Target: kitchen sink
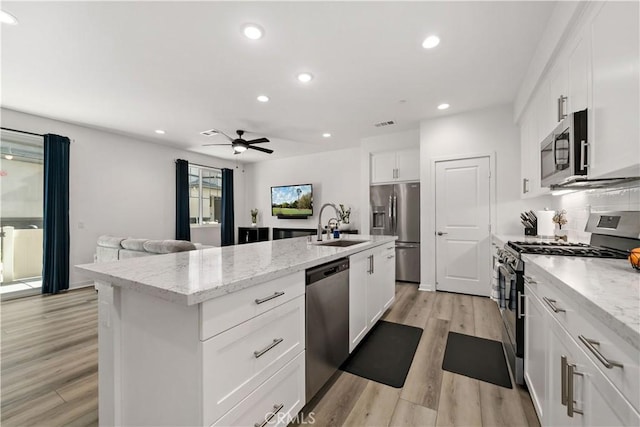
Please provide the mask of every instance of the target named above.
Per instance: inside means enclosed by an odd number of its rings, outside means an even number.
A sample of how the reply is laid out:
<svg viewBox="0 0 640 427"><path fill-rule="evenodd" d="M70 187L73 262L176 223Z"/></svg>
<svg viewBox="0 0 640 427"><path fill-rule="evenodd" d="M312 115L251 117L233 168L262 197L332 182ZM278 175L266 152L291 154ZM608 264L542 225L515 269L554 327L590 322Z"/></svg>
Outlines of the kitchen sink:
<svg viewBox="0 0 640 427"><path fill-rule="evenodd" d="M335 241L330 241L319 243L317 244L320 245L325 246L346 247L358 244L368 242L365 240L333 240Z"/></svg>

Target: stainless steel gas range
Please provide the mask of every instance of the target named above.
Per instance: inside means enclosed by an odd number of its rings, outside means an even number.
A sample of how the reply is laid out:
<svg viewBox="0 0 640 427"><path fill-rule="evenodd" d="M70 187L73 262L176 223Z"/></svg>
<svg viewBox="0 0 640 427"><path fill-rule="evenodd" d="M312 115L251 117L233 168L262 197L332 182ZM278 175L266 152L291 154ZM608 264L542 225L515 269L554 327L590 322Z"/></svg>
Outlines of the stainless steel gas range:
<svg viewBox="0 0 640 427"><path fill-rule="evenodd" d="M640 246L640 211L612 211L591 214L584 230L591 233L590 244L532 240L526 241L509 241L502 250L498 249L496 256L501 263L499 280L506 280L515 291L510 292L511 296L501 309L503 324L503 344L517 384L524 385L524 319L526 315L524 292L524 279L526 266L521 254L560 256L571 256L622 259L627 258L630 250Z"/></svg>

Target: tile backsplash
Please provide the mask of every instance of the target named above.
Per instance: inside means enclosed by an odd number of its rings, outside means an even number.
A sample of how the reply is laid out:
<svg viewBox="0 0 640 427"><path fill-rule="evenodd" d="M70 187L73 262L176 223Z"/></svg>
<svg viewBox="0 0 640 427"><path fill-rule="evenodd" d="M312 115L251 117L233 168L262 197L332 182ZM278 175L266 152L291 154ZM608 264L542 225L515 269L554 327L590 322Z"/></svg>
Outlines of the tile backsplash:
<svg viewBox="0 0 640 427"><path fill-rule="evenodd" d="M567 224L562 228L566 228L569 239L575 241L588 242L591 234L584 231L590 213L606 211L613 211L640 210L640 185L621 189L606 189L579 191L559 196L546 195L535 199L531 199L532 210L548 208L552 210L566 210Z"/></svg>

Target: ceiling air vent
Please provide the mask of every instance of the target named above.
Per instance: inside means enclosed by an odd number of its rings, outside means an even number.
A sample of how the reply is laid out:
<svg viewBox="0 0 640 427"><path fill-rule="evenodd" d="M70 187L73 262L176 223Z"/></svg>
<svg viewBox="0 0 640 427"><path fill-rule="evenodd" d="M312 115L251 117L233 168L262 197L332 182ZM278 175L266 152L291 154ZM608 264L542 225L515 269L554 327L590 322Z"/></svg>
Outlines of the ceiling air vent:
<svg viewBox="0 0 640 427"><path fill-rule="evenodd" d="M384 122L375 123L374 126L377 127L382 127L386 126L393 125L396 123L393 121L382 121Z"/></svg>
<svg viewBox="0 0 640 427"><path fill-rule="evenodd" d="M202 135L210 137L216 135L220 133L215 129L211 129L209 130L208 130L200 132Z"/></svg>

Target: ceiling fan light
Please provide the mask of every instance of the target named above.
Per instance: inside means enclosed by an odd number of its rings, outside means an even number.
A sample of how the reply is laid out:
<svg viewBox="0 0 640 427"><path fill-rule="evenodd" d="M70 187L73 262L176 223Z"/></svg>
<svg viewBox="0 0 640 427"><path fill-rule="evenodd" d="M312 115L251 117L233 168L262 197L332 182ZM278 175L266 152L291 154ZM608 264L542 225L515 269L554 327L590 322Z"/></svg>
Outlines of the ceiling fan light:
<svg viewBox="0 0 640 427"><path fill-rule="evenodd" d="M239 153L241 153L247 150L247 147L246 147L242 145L234 145L233 148L234 152Z"/></svg>

